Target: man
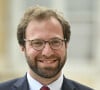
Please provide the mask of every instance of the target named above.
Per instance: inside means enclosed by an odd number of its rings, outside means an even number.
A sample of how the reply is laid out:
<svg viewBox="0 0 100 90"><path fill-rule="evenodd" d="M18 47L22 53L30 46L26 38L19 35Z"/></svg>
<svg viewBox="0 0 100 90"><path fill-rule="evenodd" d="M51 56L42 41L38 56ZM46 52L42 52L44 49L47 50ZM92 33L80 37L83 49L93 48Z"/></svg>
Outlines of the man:
<svg viewBox="0 0 100 90"><path fill-rule="evenodd" d="M18 41L22 51L23 51L27 60L27 62L29 66L29 70L25 76L21 78L13 80L0 84L0 90L94 90L86 86L80 84L74 81L67 79L63 76L62 69L66 61L67 55L66 57L67 53L68 43L70 39L70 26L68 22L57 12L50 9L38 6L34 7L32 7L27 9L21 21L18 26L17 35ZM42 86L46 87L45 88L45 89L41 89ZM50 89L46 89L47 87Z"/></svg>

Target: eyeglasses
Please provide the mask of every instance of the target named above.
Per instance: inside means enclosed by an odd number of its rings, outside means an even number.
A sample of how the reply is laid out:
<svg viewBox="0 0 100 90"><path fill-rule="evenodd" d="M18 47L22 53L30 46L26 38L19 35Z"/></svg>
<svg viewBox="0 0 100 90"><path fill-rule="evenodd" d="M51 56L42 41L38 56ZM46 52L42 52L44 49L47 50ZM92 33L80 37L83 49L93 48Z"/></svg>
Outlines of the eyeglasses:
<svg viewBox="0 0 100 90"><path fill-rule="evenodd" d="M64 41L65 42L67 40L63 40L58 38L53 38L55 39L50 39L49 41L41 40L43 39L38 39L30 40L24 39L24 41L29 42L33 49L38 50L42 50L45 46L46 43L48 43L52 49L56 50L62 47Z"/></svg>

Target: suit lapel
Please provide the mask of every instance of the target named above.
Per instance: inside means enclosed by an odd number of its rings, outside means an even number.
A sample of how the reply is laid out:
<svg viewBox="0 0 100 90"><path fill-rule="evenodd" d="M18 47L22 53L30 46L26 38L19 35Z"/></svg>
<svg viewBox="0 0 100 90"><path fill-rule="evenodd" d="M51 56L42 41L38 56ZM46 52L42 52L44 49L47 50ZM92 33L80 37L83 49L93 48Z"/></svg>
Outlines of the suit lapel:
<svg viewBox="0 0 100 90"><path fill-rule="evenodd" d="M73 83L64 77L62 88L62 90L74 90L75 88L76 87L72 84Z"/></svg>
<svg viewBox="0 0 100 90"><path fill-rule="evenodd" d="M24 77L19 79L15 82L13 88L12 86L12 90L29 90L28 84L27 80L26 75Z"/></svg>
<svg viewBox="0 0 100 90"><path fill-rule="evenodd" d="M24 77L17 80L14 84L14 85L11 90L29 90L28 82L27 79L26 74ZM75 88L75 87L72 82L64 77L62 88L62 90L74 90Z"/></svg>

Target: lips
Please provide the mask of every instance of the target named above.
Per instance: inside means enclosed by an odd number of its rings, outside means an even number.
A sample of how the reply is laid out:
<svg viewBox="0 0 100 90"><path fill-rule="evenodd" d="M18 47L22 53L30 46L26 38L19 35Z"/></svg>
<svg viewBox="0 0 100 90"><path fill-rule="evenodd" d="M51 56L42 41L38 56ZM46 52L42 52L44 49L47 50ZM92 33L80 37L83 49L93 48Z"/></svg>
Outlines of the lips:
<svg viewBox="0 0 100 90"><path fill-rule="evenodd" d="M39 60L39 62L47 64L51 64L57 61L58 60Z"/></svg>
<svg viewBox="0 0 100 90"><path fill-rule="evenodd" d="M37 57L36 56L36 60L39 62L37 63L49 65L54 65L58 63L60 59L61 58L55 55L51 55L50 57L45 56L41 56L41 55Z"/></svg>

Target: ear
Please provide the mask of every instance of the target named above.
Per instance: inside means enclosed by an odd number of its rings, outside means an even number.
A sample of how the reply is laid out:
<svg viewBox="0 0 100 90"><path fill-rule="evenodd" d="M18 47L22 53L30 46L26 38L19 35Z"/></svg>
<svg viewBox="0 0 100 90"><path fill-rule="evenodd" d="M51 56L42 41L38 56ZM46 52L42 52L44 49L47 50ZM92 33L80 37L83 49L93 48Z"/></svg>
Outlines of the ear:
<svg viewBox="0 0 100 90"><path fill-rule="evenodd" d="M25 50L25 47L24 46L20 46L22 52L26 51Z"/></svg>
<svg viewBox="0 0 100 90"><path fill-rule="evenodd" d="M68 46L68 42L65 43L65 48L69 47Z"/></svg>

